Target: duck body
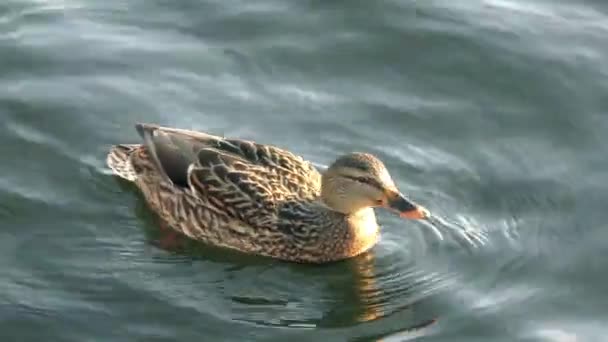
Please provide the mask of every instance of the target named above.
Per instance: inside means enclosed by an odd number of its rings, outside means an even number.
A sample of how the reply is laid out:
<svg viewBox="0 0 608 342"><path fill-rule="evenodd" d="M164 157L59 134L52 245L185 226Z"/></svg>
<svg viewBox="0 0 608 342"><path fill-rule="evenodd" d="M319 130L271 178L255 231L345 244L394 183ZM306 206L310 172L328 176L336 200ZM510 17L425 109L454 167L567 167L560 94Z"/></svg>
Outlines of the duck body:
<svg viewBox="0 0 608 342"><path fill-rule="evenodd" d="M246 253L271 257L293 262L322 263L353 257L370 249L378 241L379 231L373 208L364 207L348 212L339 211L327 205L322 198L322 174L310 163L299 156L280 148L239 139L230 139L204 133L139 123L136 128L143 140L143 144L113 145L107 157L107 163L116 175L134 183L141 190L149 207L173 229L193 239L216 246L229 248Z"/></svg>

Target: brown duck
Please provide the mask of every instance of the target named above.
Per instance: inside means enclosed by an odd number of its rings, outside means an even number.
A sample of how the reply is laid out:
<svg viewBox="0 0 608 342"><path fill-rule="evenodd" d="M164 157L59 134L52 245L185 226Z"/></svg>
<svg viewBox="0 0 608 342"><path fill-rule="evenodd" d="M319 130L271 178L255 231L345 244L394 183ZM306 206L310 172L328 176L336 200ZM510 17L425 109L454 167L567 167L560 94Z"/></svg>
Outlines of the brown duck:
<svg viewBox="0 0 608 342"><path fill-rule="evenodd" d="M107 164L117 176L133 182L143 193L145 199L153 211L172 228L192 238L212 245L229 248L243 252L297 262L322 263L353 257L371 248L377 242L379 231L374 212L375 207L388 208L405 218L420 219L428 217L428 211L410 201L399 192L383 163L374 156L364 153L351 153L338 157L322 175L311 163L281 148L238 139L225 138L204 133L139 123L136 127L144 144L124 144L113 146L107 157Z"/></svg>

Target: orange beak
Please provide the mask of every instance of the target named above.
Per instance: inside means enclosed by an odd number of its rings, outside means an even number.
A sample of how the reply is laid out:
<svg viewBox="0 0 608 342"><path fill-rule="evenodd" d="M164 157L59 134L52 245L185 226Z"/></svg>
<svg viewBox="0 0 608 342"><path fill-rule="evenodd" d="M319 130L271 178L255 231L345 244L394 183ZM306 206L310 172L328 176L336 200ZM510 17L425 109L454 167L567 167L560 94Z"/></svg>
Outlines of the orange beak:
<svg viewBox="0 0 608 342"><path fill-rule="evenodd" d="M418 206L414 209L409 211L405 211L400 213L400 217L409 219L418 220L427 218L431 215L430 214L425 208Z"/></svg>
<svg viewBox="0 0 608 342"><path fill-rule="evenodd" d="M417 220L422 219L428 218L430 216L429 211L424 208L414 203L408 199L402 194L398 192L388 194L388 206L389 208L398 212L400 217L404 218Z"/></svg>

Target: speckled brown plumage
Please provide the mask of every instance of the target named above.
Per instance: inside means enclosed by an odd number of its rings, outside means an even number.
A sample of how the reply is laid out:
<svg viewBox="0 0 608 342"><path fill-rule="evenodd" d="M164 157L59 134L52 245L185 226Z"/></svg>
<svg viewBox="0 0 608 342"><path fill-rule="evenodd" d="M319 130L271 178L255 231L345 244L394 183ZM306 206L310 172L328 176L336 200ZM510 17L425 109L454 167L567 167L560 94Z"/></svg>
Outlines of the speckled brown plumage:
<svg viewBox="0 0 608 342"><path fill-rule="evenodd" d="M147 125L137 125L137 129L143 140L142 145L119 145L112 147L106 162L116 175L134 182L142 192L151 209L173 228L192 238L214 245L238 250L243 252L299 262L325 262L352 257L368 249L376 243L378 230L373 210L369 208L350 215L331 210L320 199L321 175L312 164L285 150L244 140L224 138L197 132ZM355 166L363 171L373 163L363 162ZM352 158L343 162L358 164Z"/></svg>

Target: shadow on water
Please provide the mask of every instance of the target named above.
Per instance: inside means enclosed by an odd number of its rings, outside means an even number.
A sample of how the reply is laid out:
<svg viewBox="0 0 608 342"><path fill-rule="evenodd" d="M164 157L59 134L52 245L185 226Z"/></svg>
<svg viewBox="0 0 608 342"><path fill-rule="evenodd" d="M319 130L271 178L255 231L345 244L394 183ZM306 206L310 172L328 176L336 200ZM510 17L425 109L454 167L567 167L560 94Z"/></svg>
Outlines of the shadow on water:
<svg viewBox="0 0 608 342"><path fill-rule="evenodd" d="M245 293L223 293L233 305L231 309L232 319L257 326L302 329L325 328L342 328L364 323L372 323L377 320L395 315L406 316L407 320L391 333L400 335L420 335L441 317L433 313L416 314L416 306L424 306L426 301L443 288L446 283L441 277L425 274L414 265L379 262L373 250L348 260L322 265L288 263L264 257L245 255L239 252L207 245L189 238L172 230L157 216L151 212L140 194L129 184L119 180L122 189L137 193L136 216L144 222L144 233L149 243L183 261L204 261L226 265L226 271L238 278L238 274L254 267L256 276L268 279L263 292ZM387 336L385 331L376 337ZM298 298L300 291L304 299ZM292 275L288 279L285 274ZM284 287L290 289L286 293Z"/></svg>

